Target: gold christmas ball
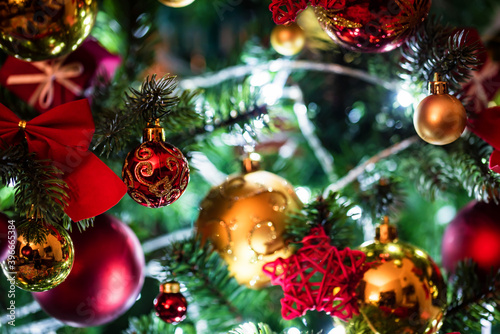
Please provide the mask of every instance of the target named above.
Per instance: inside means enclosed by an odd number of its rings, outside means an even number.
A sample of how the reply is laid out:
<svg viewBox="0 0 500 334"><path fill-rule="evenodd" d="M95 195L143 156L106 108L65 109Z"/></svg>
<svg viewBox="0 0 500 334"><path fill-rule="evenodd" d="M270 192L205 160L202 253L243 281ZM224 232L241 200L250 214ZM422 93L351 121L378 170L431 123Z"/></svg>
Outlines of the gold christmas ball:
<svg viewBox="0 0 500 334"><path fill-rule="evenodd" d="M262 271L262 267L265 263L273 261L279 257L286 258L292 254L292 250L288 248L283 237L287 215L301 208L302 204L289 183L284 179L272 173L264 171L254 171L247 174L231 176L220 186L212 188L201 204L200 214L197 223L197 229L203 240L209 239L228 265L228 269L238 282L252 288L259 288L268 284L270 280Z"/></svg>
<svg viewBox="0 0 500 334"><path fill-rule="evenodd" d="M55 287L64 281L71 271L74 259L74 251L73 244L66 230L59 226L53 226L43 225L38 228L37 237L33 237L32 233L18 236L16 244L9 251L9 257L1 265L2 269L8 280L20 288L27 291L38 292L49 290Z"/></svg>
<svg viewBox="0 0 500 334"><path fill-rule="evenodd" d="M161 3L169 7L178 8L184 7L189 5L195 1L193 0L159 0Z"/></svg>
<svg viewBox="0 0 500 334"><path fill-rule="evenodd" d="M0 47L7 53L15 57L28 61L39 61L63 56L75 50L85 39L89 34L94 24L97 13L97 0L6 0L0 8Z"/></svg>
<svg viewBox="0 0 500 334"><path fill-rule="evenodd" d="M432 259L423 251L411 245L396 241L384 243L376 241L363 244L360 248L367 256L366 262L375 262L374 266L365 273L357 288L357 296L361 314L366 322L370 324L378 333L404 334L430 334L437 333L442 324L443 316L446 305L446 286L439 269Z"/></svg>
<svg viewBox="0 0 500 334"><path fill-rule="evenodd" d="M466 126L466 112L464 107L460 101L454 97L448 94L434 94L428 96L420 102L414 114L414 126L417 133L423 140L431 144L438 145L445 145L454 141L460 137Z"/></svg>
<svg viewBox="0 0 500 334"><path fill-rule="evenodd" d="M303 48L305 44L305 33L296 23L292 23L288 25L278 25L274 27L271 33L270 40L271 44L275 51L282 55L287 56L291 56L296 54L300 52Z"/></svg>

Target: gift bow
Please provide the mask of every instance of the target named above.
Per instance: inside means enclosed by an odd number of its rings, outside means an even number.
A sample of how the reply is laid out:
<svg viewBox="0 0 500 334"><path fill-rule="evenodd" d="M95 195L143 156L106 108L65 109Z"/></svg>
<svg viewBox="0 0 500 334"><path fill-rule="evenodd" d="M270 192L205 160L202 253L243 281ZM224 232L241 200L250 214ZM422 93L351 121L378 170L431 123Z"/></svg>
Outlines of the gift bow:
<svg viewBox="0 0 500 334"><path fill-rule="evenodd" d="M483 110L483 111L468 118L468 128L478 136L492 146L494 150L490 157L489 168L495 172L500 174L500 107L494 107Z"/></svg>
<svg viewBox="0 0 500 334"><path fill-rule="evenodd" d="M54 97L54 83L57 82L77 96L82 95L83 89L78 85L69 79L78 77L84 72L84 68L81 63L75 62L69 64L63 65L66 57L62 57L51 61L32 62L31 64L43 73L37 74L23 74L11 75L7 78L6 85L40 84L33 93L28 102L32 107L38 102L41 108L46 109L52 105Z"/></svg>
<svg viewBox="0 0 500 334"><path fill-rule="evenodd" d="M64 174L63 179L67 183L69 199L64 212L74 221L78 221L96 216L106 211L116 204L126 194L126 187L119 177L96 156L88 150L95 128L88 101L84 99L64 104L52 109L29 121L21 120L10 110L0 103L0 139L9 144L14 144L22 140L23 133L26 139L29 151L36 153L37 158L42 160L49 159L53 161L54 165L62 170Z"/></svg>

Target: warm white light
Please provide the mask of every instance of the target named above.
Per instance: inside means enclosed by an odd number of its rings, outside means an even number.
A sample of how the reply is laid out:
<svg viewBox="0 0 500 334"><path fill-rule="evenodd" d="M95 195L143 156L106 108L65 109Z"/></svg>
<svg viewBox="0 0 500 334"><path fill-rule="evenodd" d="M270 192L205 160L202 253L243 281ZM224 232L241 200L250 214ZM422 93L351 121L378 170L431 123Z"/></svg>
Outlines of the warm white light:
<svg viewBox="0 0 500 334"><path fill-rule="evenodd" d="M338 325L328 332L328 334L346 334L346 331L344 327L339 325Z"/></svg>
<svg viewBox="0 0 500 334"><path fill-rule="evenodd" d="M265 84L267 85L263 86L261 91L264 99L264 102L268 105L273 105L280 99L283 94L283 87L277 84Z"/></svg>
<svg viewBox="0 0 500 334"><path fill-rule="evenodd" d="M309 203L309 202L311 198L311 191L309 188L305 187L298 187L294 189L297 195L301 201L302 202L306 204Z"/></svg>
<svg viewBox="0 0 500 334"><path fill-rule="evenodd" d="M400 90L397 95L397 100L399 104L403 107L407 107L413 104L415 101L414 97L408 92L403 90Z"/></svg>
<svg viewBox="0 0 500 334"><path fill-rule="evenodd" d="M347 215L351 217L351 219L356 220L360 219L362 215L362 211L361 207L357 206L353 206L347 213Z"/></svg>
<svg viewBox="0 0 500 334"><path fill-rule="evenodd" d="M174 334L183 334L183 332L182 328L179 327L178 326L175 330Z"/></svg>
<svg viewBox="0 0 500 334"><path fill-rule="evenodd" d="M250 78L250 85L255 86L262 86L270 82L271 80L271 76L269 72L265 71L261 71L261 72L254 73Z"/></svg>
<svg viewBox="0 0 500 334"><path fill-rule="evenodd" d="M299 329L293 327L289 329L288 328L287 334L299 334L301 333Z"/></svg>
<svg viewBox="0 0 500 334"><path fill-rule="evenodd" d="M443 225L449 223L454 217L456 213L456 209L455 207L450 205L447 205L442 207L436 212L435 219L439 224Z"/></svg>

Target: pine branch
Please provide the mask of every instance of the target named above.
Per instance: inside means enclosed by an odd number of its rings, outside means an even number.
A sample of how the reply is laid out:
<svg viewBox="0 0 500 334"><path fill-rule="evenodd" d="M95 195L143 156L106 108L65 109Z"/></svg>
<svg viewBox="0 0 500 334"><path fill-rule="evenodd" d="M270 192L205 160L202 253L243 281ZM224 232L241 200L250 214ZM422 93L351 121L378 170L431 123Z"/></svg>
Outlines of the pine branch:
<svg viewBox="0 0 500 334"><path fill-rule="evenodd" d="M399 212L404 205L404 200L405 194L401 185L401 181L395 177L383 177L370 184L364 184L361 180L361 191L358 196L357 202L364 208L362 212L369 212L372 216L372 221L380 221L384 216L393 217Z"/></svg>
<svg viewBox="0 0 500 334"><path fill-rule="evenodd" d="M4 143L0 142L0 147L8 147L5 149L0 151L0 180L3 185L7 185L13 182L18 174L19 167L26 159L26 155L24 147L20 145L9 146Z"/></svg>
<svg viewBox="0 0 500 334"><path fill-rule="evenodd" d="M496 323L500 323L500 290L498 289L500 282L500 272L490 275L485 278L478 274L478 270L477 265L471 260L459 263L455 271L449 293L448 299L450 300L447 310L442 331L447 332L459 331L463 334L481 332L481 319L487 319Z"/></svg>
<svg viewBox="0 0 500 334"><path fill-rule="evenodd" d="M169 114L172 108L179 103L179 98L173 94L177 86L176 76L167 75L156 81L156 73L151 78L147 77L139 90L130 87L130 95L126 93L126 107L129 109L134 120L138 121L140 115L147 122L153 122L157 119L160 119Z"/></svg>
<svg viewBox="0 0 500 334"><path fill-rule="evenodd" d="M228 330L240 323L246 318L255 319L265 319L264 312L270 312L269 297L269 290L251 290L238 284L234 279L230 277L225 263L208 243L202 245L200 238L193 238L174 243L165 250L165 255L160 262L164 267L170 278L175 280L187 287L187 292L191 297L192 302L197 304L200 314L198 319L192 319L196 321L205 320L209 331L214 333L223 330ZM252 299L252 303L247 302Z"/></svg>
<svg viewBox="0 0 500 334"><path fill-rule="evenodd" d="M436 71L443 75L443 79L449 82L450 91L457 92L460 88L460 84L470 79L470 71L476 68L479 64L477 53L479 49L479 43L467 43L467 35L463 30L455 31L452 27L441 24L439 19L432 17L427 20L406 43L402 50L403 56L405 60L401 66L407 72L402 77L412 77L422 82L428 82Z"/></svg>
<svg viewBox="0 0 500 334"><path fill-rule="evenodd" d="M352 244L352 240L353 231L350 218L347 213L351 209L353 205L344 200L343 202L338 193L330 193L328 197L324 198L320 196L314 201L304 207L299 215L291 215L287 228L285 239L294 242L299 242L309 233L312 228L322 226L325 230L326 234L330 236L333 245L339 248L344 248Z"/></svg>
<svg viewBox="0 0 500 334"><path fill-rule="evenodd" d="M196 333L194 326L189 320L190 319L185 319L181 324L177 325L169 324L165 322L158 317L153 312L147 315L143 315L138 318L134 317L129 319L129 327L123 331L123 334L174 334L179 333L178 327L183 331L181 332L187 334L192 333Z"/></svg>
<svg viewBox="0 0 500 334"><path fill-rule="evenodd" d="M229 330L229 334L275 334L267 324L262 323L258 323L257 325L253 323L245 323L230 331Z"/></svg>

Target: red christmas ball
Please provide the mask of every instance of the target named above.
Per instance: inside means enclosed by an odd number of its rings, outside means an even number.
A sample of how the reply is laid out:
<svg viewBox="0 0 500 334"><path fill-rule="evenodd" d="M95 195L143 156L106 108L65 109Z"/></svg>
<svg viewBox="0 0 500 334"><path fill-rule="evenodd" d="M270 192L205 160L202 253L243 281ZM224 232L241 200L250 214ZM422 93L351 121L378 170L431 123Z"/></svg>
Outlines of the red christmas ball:
<svg viewBox="0 0 500 334"><path fill-rule="evenodd" d="M474 201L459 211L455 218L450 222L445 231L442 244L442 260L443 266L449 272L453 272L458 262L465 259L472 259L477 263L480 270L484 272L489 272L493 266L494 271L500 268L500 206L493 203L476 202Z"/></svg>
<svg viewBox="0 0 500 334"><path fill-rule="evenodd" d="M186 316L187 308L187 302L184 296L180 293L179 284L175 282L168 282L161 285L160 290L160 294L155 298L154 303L156 314L159 317L164 321L168 323L176 324L184 320Z"/></svg>
<svg viewBox="0 0 500 334"><path fill-rule="evenodd" d="M75 257L72 271L63 283L48 291L32 294L46 313L70 326L77 327L97 326L112 321L128 310L134 303L141 290L144 280L144 269L145 261L141 246L136 236L129 227L112 216L104 214L95 218L94 226L82 233L76 230L71 233L75 251Z"/></svg>
<svg viewBox="0 0 500 334"><path fill-rule="evenodd" d="M9 235L8 237L9 231L9 225L8 218L5 214L1 213L0 214L0 262L1 262L7 259L9 250ZM18 238L14 234L11 240L13 240L14 242L14 246L15 244L15 240ZM15 229L11 230L15 233Z"/></svg>
<svg viewBox="0 0 500 334"><path fill-rule="evenodd" d="M33 256L33 249L28 244L21 249L21 254L29 259L31 259Z"/></svg>
<svg viewBox="0 0 500 334"><path fill-rule="evenodd" d="M185 190L189 181L189 170L188 163L181 151L174 146L164 141L163 129L158 126L148 126L144 132L144 142L128 154L125 160L122 172L122 177L128 188L128 194L138 203L144 206L152 208L159 208L170 204L177 200Z"/></svg>
<svg viewBox="0 0 500 334"><path fill-rule="evenodd" d="M316 14L320 23L327 34L338 44L348 49L358 52L377 53L390 51L398 47L405 42L419 24L424 21L430 11L431 0L403 0L399 1L389 0L360 0L346 1L336 1L332 8L325 9L321 6L316 7Z"/></svg>

